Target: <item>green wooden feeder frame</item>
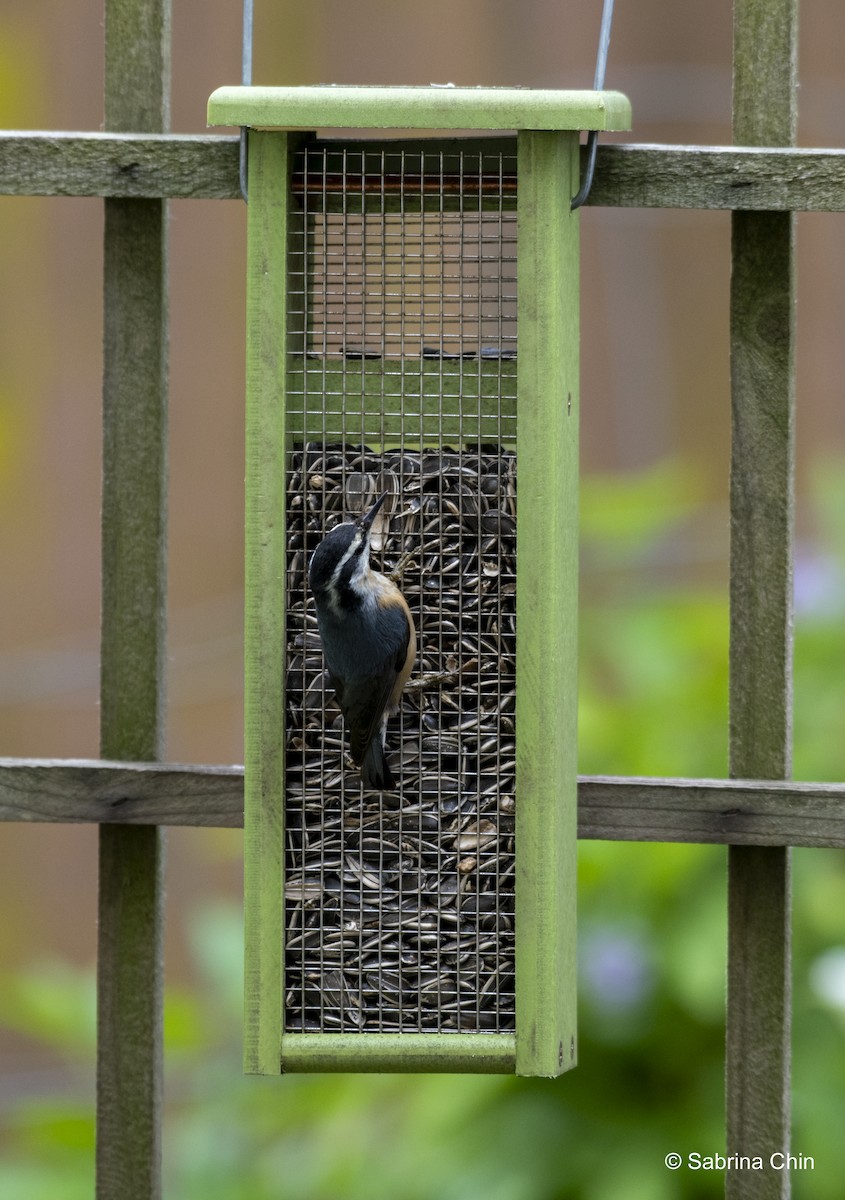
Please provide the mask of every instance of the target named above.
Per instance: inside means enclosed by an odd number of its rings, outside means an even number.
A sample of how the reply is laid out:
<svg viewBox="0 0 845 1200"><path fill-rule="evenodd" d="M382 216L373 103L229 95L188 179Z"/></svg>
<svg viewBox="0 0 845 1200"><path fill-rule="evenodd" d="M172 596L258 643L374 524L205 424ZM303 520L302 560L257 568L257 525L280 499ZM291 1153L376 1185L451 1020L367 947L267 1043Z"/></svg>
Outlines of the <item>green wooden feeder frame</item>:
<svg viewBox="0 0 845 1200"><path fill-rule="evenodd" d="M456 1071L558 1076L576 1063L576 772L579 376L579 215L569 205L579 186L579 131L629 129L630 102L617 92L428 87L222 87L209 98L209 124L248 128L248 173L245 851L246 957L245 1068L252 1073L275 1074L284 1071ZM284 1028L284 671L285 652L286 462L293 437L316 436L285 416L291 366L287 360L289 231L297 217L291 187L292 163L304 130L516 131L518 299L515 405L518 472L516 622L515 1032L283 1032ZM413 430L429 437L423 402Z"/></svg>

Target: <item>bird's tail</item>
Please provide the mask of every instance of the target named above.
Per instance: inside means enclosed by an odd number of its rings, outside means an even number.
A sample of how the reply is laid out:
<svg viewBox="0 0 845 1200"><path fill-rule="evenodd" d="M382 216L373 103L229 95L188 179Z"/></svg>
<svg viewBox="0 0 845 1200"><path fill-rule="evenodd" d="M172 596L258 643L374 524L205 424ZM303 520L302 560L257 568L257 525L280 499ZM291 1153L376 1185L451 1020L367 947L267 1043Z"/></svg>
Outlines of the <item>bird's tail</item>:
<svg viewBox="0 0 845 1200"><path fill-rule="evenodd" d="M389 766L386 760L382 738L377 734L371 741L365 752L361 765L361 774L364 787L372 790L385 791L391 791L395 789L395 781Z"/></svg>

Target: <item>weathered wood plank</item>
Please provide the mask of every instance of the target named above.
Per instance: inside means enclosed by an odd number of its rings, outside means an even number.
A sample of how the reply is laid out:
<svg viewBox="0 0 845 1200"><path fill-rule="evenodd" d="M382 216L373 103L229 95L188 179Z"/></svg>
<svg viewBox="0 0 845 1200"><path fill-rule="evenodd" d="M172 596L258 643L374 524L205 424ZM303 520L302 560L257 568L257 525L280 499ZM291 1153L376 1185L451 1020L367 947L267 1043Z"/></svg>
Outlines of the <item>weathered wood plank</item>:
<svg viewBox="0 0 845 1200"><path fill-rule="evenodd" d="M44 133L14 132L0 134L0 193L22 195L98 196L120 198L184 198L215 199L238 198L238 138L215 135L196 135L119 133Z"/></svg>
<svg viewBox="0 0 845 1200"><path fill-rule="evenodd" d="M845 211L845 150L785 149L693 146L599 145L595 181L587 204L594 206L679 208L688 209L774 211Z"/></svg>
<svg viewBox="0 0 845 1200"><path fill-rule="evenodd" d="M597 840L845 848L845 784L764 781L599 777L578 778L579 838ZM243 823L243 767L237 766L184 765L93 760L48 760L0 758L0 821L147 824L195 827L241 827Z"/></svg>
<svg viewBox="0 0 845 1200"><path fill-rule="evenodd" d="M841 847L845 838L845 784L803 783L727 780L591 778L579 779L579 837L590 839L760 846L788 846Z"/></svg>
<svg viewBox="0 0 845 1200"><path fill-rule="evenodd" d="M100 827L97 998L97 1069L96 1200L158 1200L161 1195L161 1161L163 949L164 850L161 829L148 825L130 827L105 823Z"/></svg>
<svg viewBox="0 0 845 1200"><path fill-rule="evenodd" d="M107 757L146 760L158 757L162 740L166 583L167 339L167 219L163 200L110 200L105 201L104 264L103 469L102 539L101 689L100 702L102 753Z"/></svg>
<svg viewBox="0 0 845 1200"><path fill-rule="evenodd" d="M789 213L735 213L732 220L731 336L732 427L731 493L730 774L783 779L791 772L792 712L792 550L794 467L794 378L795 304L794 217ZM731 846L728 859L728 953L726 1067L727 1153L762 1156L763 1171L726 1173L727 1200L786 1200L790 1193L789 1172L773 1170L767 1163L774 1152L788 1153L790 1141L791 912L790 850ZM794 144L796 120L798 0L734 0L734 141L781 146Z"/></svg>
<svg viewBox="0 0 845 1200"><path fill-rule="evenodd" d="M815 149L623 144L599 145L594 185L587 204L596 206L775 211L845 211L845 149ZM224 135L73 133L0 132L0 194L34 195L105 196L131 198L239 199L238 138Z"/></svg>
<svg viewBox="0 0 845 1200"><path fill-rule="evenodd" d="M167 214L164 200L110 198L105 201L104 290L102 568L100 753L107 757L147 760L159 757L164 743L164 666L166 601L167 457ZM161 1195L161 1120L163 1081L163 998L164 842L160 827L102 824L99 845L96 1185L97 1200L158 1200ZM111 131L165 131L169 126L170 0L105 0L105 124Z"/></svg>
<svg viewBox="0 0 845 1200"><path fill-rule="evenodd" d="M243 767L189 766L153 763L113 762L98 760L29 760L1 759L0 764L0 821L144 824L171 826L242 827L243 823Z"/></svg>

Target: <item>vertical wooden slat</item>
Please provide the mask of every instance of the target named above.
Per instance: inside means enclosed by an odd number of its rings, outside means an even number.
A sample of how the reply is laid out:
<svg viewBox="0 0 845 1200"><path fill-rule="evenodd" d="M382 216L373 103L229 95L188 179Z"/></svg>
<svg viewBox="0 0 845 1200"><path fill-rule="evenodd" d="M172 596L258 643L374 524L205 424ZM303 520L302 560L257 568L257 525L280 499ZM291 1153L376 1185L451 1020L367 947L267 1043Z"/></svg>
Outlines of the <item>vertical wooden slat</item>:
<svg viewBox="0 0 845 1200"><path fill-rule="evenodd" d="M792 556L794 420L794 216L789 213L735 213L732 219L731 342L732 383L730 772L734 777L787 778L791 772L792 656ZM770 1169L769 1157L774 1151L788 1152L790 1132L790 853L788 849L733 847L729 848L727 1052L727 1153L762 1156L764 1170L726 1172L726 1196L746 1200L789 1196L789 1172ZM797 0L734 0L734 141L746 145L794 145L796 114Z"/></svg>
<svg viewBox="0 0 845 1200"><path fill-rule="evenodd" d="M579 220L568 204L578 187L578 133L520 132L518 136L518 396L517 406L518 506L516 765L516 1068L517 1074L555 1076L576 1064L575 876L576 868L577 654L579 356Z"/></svg>
<svg viewBox="0 0 845 1200"><path fill-rule="evenodd" d="M248 174L247 362L245 612L245 922L246 928L244 1066L248 1073L279 1073L281 1069L283 970L282 948L283 932L282 875L283 833L285 601L285 416L289 159L294 135L250 131Z"/></svg>
<svg viewBox="0 0 845 1200"><path fill-rule="evenodd" d="M163 739L163 673L165 640L166 556L167 235L164 201L106 200L104 239L104 334L101 673L101 754L107 758L149 760L160 757ZM163 839L160 828L104 825L100 831L99 882L97 1110L97 1195L100 1200L147 1200L161 1196ZM109 131L161 132L168 128L170 39L170 0L106 0L105 124Z"/></svg>

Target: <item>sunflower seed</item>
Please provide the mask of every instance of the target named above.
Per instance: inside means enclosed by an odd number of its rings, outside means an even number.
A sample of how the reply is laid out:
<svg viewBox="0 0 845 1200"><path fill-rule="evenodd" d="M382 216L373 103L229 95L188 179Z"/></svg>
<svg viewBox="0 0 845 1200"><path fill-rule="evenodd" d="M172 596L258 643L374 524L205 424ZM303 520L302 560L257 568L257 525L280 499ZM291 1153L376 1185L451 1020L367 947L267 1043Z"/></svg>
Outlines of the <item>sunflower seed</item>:
<svg viewBox="0 0 845 1200"><path fill-rule="evenodd" d="M510 1030L514 1028L513 965L515 626L515 455L500 447L418 453L311 443L291 454L288 502L285 830L286 858L285 914L286 1028L293 1030L381 1031ZM418 690L408 689L399 715L388 724L387 752L399 785L395 793L365 793L348 757L346 732L325 670L305 565L332 524L358 515L384 491L389 493L373 543L373 568L389 574L403 555L401 586L418 626Z"/></svg>

